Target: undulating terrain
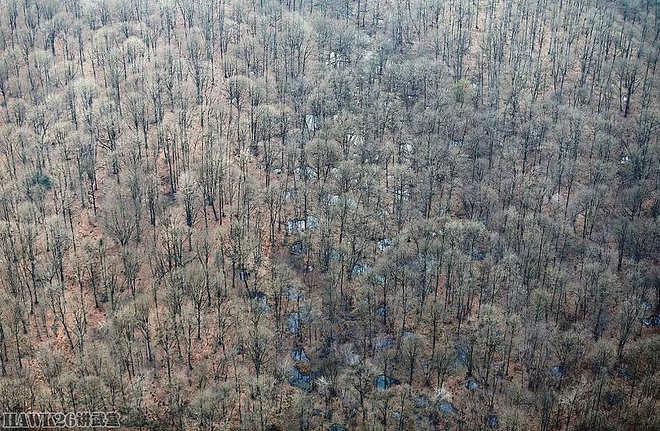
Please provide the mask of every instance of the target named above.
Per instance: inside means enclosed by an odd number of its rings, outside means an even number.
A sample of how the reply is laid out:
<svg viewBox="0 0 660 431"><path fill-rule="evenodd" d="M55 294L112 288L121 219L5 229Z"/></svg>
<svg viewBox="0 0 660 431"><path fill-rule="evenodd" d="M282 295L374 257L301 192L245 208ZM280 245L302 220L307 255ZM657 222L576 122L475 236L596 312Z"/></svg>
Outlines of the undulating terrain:
<svg viewBox="0 0 660 431"><path fill-rule="evenodd" d="M119 411L122 426L146 429L281 430L659 430L660 344L659 101L660 3L645 0L0 0L0 412Z"/></svg>

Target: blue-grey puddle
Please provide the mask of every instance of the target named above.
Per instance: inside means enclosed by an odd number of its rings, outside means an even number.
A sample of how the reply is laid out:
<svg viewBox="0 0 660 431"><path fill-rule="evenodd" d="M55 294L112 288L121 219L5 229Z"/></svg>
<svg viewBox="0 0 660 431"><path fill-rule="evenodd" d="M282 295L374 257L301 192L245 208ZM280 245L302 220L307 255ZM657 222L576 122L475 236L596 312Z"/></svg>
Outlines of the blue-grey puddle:
<svg viewBox="0 0 660 431"><path fill-rule="evenodd" d="M457 412L456 408L454 406L450 401L446 400L441 400L437 402L437 407L440 412L444 415L447 416L451 416L456 414Z"/></svg>
<svg viewBox="0 0 660 431"><path fill-rule="evenodd" d="M383 374L379 374L374 380L374 386L379 390L383 391L388 389L393 386L398 385L400 382L396 379L390 376Z"/></svg>

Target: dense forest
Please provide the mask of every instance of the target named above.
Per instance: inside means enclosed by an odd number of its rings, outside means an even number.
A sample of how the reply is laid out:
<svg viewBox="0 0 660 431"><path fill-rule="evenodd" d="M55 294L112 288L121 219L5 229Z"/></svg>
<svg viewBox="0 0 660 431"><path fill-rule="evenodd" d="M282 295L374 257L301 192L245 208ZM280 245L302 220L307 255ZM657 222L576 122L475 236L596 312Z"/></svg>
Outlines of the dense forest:
<svg viewBox="0 0 660 431"><path fill-rule="evenodd" d="M123 426L146 429L283 430L659 430L660 344L660 175L658 58L660 51L660 3L649 0L0 0L0 411L5 412L117 411Z"/></svg>

